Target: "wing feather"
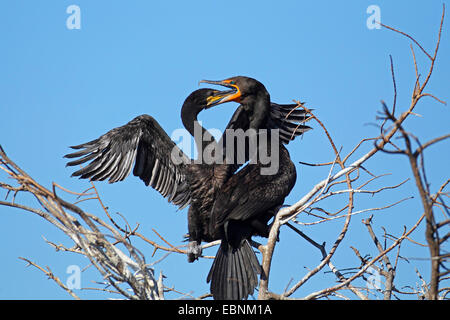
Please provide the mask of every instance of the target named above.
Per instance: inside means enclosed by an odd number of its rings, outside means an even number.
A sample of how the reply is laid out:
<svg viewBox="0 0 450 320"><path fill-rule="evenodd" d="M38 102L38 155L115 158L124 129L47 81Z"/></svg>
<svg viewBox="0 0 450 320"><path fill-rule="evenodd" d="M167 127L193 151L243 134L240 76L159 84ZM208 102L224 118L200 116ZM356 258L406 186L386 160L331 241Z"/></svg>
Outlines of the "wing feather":
<svg viewBox="0 0 450 320"><path fill-rule="evenodd" d="M146 185L150 185L173 203L181 207L188 205L190 201L190 193L186 178L186 165L190 160L176 145L154 119L148 115L141 115L123 126L115 128L95 140L71 147L77 151L64 156L73 160L67 163L67 167L83 164L87 165L71 175L94 180L107 180L112 183L124 180L133 170L133 174L141 179ZM171 158L174 147L181 157L181 163L174 163Z"/></svg>
<svg viewBox="0 0 450 320"><path fill-rule="evenodd" d="M287 144L298 136L311 129L312 128L303 124L309 119L306 110L298 108L298 104L278 104L272 102L271 107L270 116L268 120L268 129L279 129L282 143Z"/></svg>

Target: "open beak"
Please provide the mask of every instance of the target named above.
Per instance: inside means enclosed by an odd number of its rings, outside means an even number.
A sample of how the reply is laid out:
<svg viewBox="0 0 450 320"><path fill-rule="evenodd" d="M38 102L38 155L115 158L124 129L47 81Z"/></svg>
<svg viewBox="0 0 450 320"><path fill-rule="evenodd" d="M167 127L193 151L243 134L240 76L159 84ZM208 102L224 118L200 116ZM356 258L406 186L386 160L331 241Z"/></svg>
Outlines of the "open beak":
<svg viewBox="0 0 450 320"><path fill-rule="evenodd" d="M223 103L231 101L240 102L241 94L239 87L231 80L227 79L222 81L202 80L198 83L205 83L223 86L228 88L231 90L221 91L218 94L208 98L208 102L207 106L209 107Z"/></svg>
<svg viewBox="0 0 450 320"><path fill-rule="evenodd" d="M226 101L223 100L228 97L230 93L230 90L223 91L215 90L214 91L213 95L207 97L207 101L206 108L204 109L208 109L212 107L220 104Z"/></svg>

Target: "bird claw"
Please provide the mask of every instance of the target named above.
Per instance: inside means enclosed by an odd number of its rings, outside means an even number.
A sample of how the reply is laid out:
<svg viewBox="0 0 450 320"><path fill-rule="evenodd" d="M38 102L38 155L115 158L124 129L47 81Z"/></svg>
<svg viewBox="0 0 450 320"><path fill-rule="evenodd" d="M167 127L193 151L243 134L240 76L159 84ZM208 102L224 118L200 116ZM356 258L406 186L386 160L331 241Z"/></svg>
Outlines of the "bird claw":
<svg viewBox="0 0 450 320"><path fill-rule="evenodd" d="M202 254L202 248L201 244L196 241L190 241L188 244L187 252L188 258L188 262L191 263L198 259Z"/></svg>

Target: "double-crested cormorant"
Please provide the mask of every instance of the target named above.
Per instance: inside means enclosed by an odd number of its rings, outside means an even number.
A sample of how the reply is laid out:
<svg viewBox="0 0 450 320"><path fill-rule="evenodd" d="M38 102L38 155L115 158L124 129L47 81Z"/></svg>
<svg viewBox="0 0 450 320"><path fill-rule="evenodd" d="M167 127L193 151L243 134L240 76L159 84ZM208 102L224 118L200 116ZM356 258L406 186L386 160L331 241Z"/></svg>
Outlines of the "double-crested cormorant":
<svg viewBox="0 0 450 320"><path fill-rule="evenodd" d="M257 176L248 165L234 176L232 175L242 163L235 163L237 154L223 163L203 164L195 163L181 151L152 117L148 115L140 115L125 125L111 130L93 141L72 147L81 150L64 156L68 158L79 158L66 164L72 166L90 162L84 167L71 175L94 180L107 180L111 183L123 180L129 175L134 164L133 174L154 188L170 201L182 208L190 204L188 215L189 243L188 261L192 262L201 255L200 242L226 238L229 248L237 247L236 241L241 241L246 248L245 255L239 254L240 274L245 274L244 270L250 270L245 281L238 282L236 289L224 289L224 294L217 293L220 285L229 286L227 278L220 283L211 276L221 271L216 259L207 280L213 279L211 289L215 298L238 299L245 298L256 288L259 264L254 253L245 240L253 234L266 235L268 229L267 222L274 214L269 210L261 215L251 211L252 227L250 234L236 231L235 225L240 229L240 218L236 219L231 206L236 205L231 198L223 211L219 208L225 200L226 194L220 195L222 186L229 196L234 193L249 193L248 199L253 199L252 189L246 189L239 185L241 177L252 179L251 173ZM186 98L181 111L182 124L194 136L199 154L208 146L217 145L212 135L197 122L197 116L203 110L227 101L238 101L239 98L233 97L237 91L252 96L253 92L247 90L243 81L257 81L249 78L237 77L236 79L240 86L225 82L220 84L229 86L231 90L223 91L208 89L200 89L193 92ZM242 104L235 112L226 129L265 128L280 129L280 142L287 143L309 128L298 124L306 119L304 110L294 110L295 105L285 105L271 104L265 121L257 120L258 112L252 112L250 99L241 99ZM198 137L194 133L199 132L203 133ZM248 218L244 224L247 229ZM228 234L224 233L224 224ZM224 243L220 248L226 248Z"/></svg>
<svg viewBox="0 0 450 320"><path fill-rule="evenodd" d="M288 152L282 143L288 143L293 137L307 131L309 127L285 121L291 111L291 120L295 118L300 122L304 121L306 115L304 111L288 109L270 103L270 96L263 84L252 78L239 76L220 81L202 81L206 83L226 86L232 90L226 97L221 99L219 103L230 101L240 102L241 106L236 112L239 116L236 122L231 121L229 127L246 130L276 129L275 133L269 130L266 143L262 143L258 139L258 152L256 164L251 162L238 172L231 176L223 185L217 193L211 214L208 239L222 239L221 243L206 281L211 282L211 292L215 299L245 299L253 292L257 285L257 281L260 268L257 258L249 243L251 236L256 235L267 237L270 228L267 224L282 204L296 182L296 171ZM262 174L264 166L259 159L261 152L270 154L278 163L278 170L272 174L268 175ZM270 145L274 143L279 147L273 150ZM272 138L280 140L275 142Z"/></svg>

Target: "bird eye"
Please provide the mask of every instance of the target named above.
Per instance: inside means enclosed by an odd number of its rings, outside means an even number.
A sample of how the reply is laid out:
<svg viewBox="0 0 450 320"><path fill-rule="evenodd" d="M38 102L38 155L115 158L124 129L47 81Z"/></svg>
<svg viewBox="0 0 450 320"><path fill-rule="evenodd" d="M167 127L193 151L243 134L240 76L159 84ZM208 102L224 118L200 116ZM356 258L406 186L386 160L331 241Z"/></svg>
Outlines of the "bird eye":
<svg viewBox="0 0 450 320"><path fill-rule="evenodd" d="M236 84L235 81L230 81L229 84L234 85Z"/></svg>

